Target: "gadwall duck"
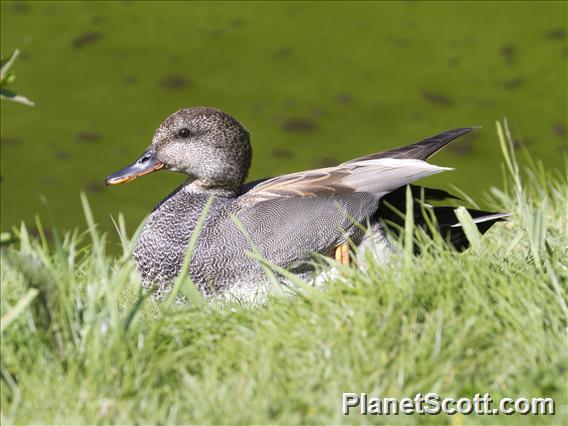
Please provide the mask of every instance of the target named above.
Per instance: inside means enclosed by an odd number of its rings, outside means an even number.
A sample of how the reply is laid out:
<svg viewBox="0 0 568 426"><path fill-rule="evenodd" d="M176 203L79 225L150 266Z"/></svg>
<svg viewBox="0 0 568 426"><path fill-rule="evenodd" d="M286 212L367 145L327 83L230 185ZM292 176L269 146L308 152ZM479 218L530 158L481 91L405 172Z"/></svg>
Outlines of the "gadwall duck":
<svg viewBox="0 0 568 426"><path fill-rule="evenodd" d="M244 184L251 163L252 151L248 132L241 123L225 112L213 108L195 107L176 111L159 126L148 149L132 164L106 178L107 186L131 181L140 176L163 169L181 172L190 178L157 205L146 221L135 246L134 257L145 288L156 288L158 296L166 294L180 271L189 241L208 200L212 199L192 255L188 273L202 295L211 296L226 292L248 294L270 285L264 268L249 252L256 250L270 263L300 274L312 272L314 253L332 257L344 264L363 250L369 249L389 253L390 247L383 227L386 220L400 224L402 219L394 211L405 211L407 185L415 180L450 169L432 165L424 161L453 140L474 130L470 127L451 130L407 146L354 159L335 166L285 175ZM439 230L458 250L467 247L467 240L451 207L434 207L427 205L436 217ZM484 232L505 214L469 210L480 231ZM441 200L455 197L444 191L410 185L414 198ZM416 224L425 224L418 214L425 203L414 208Z"/></svg>

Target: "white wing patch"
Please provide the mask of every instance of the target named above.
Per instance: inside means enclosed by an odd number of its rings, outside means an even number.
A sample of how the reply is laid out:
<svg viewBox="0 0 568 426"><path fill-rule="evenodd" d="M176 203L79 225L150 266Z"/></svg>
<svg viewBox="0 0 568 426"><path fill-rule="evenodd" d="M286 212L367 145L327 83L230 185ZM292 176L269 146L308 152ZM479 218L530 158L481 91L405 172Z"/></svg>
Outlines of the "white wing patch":
<svg viewBox="0 0 568 426"><path fill-rule="evenodd" d="M380 197L394 190L421 178L452 169L433 165L421 160L415 159L381 158L379 159L365 159L349 163L344 163L337 166L324 168L280 176L261 183L241 197L241 202L254 204L261 201L281 197L314 197L359 192L371 193Z"/></svg>

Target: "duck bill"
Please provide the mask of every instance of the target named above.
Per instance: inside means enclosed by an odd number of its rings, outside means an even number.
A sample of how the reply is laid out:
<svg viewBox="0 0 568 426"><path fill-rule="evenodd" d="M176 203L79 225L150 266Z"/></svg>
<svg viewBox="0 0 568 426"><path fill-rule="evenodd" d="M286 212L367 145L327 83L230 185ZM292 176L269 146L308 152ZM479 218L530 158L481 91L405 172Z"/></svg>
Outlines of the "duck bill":
<svg viewBox="0 0 568 426"><path fill-rule="evenodd" d="M105 182L106 185L117 185L123 183L129 182L141 176L154 172L163 168L164 164L156 158L155 152L147 151L138 159L133 163L122 169L106 177Z"/></svg>

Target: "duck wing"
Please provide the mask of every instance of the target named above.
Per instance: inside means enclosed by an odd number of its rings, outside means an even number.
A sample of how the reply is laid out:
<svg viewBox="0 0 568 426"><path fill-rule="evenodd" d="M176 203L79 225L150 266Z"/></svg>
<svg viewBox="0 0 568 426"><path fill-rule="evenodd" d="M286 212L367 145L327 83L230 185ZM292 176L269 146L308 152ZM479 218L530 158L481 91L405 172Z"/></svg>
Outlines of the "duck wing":
<svg viewBox="0 0 568 426"><path fill-rule="evenodd" d="M327 197L362 192L369 193L379 198L388 193L417 179L451 169L433 165L417 159L372 158L344 163L338 166L319 169L285 175L266 180L256 185L239 197L238 202L240 206L245 207L276 198L303 197Z"/></svg>
<svg viewBox="0 0 568 426"><path fill-rule="evenodd" d="M337 166L286 175L252 182L243 186L241 196L235 201L233 213L234 218L241 222L249 235L267 259L283 267L306 259L312 251L326 254L339 244L357 235L359 228L357 224L364 223L376 213L382 197L418 179L450 169L433 165L423 161L456 138L473 130L471 127L449 131L408 146L371 155L346 162ZM426 198L443 199L453 196L441 190L426 189ZM416 192L425 193L416 186Z"/></svg>
<svg viewBox="0 0 568 426"><path fill-rule="evenodd" d="M357 224L365 224L367 219L376 211L379 205L379 198L370 193L359 192L355 193L313 197L279 197L258 202L251 207L234 206L228 217L217 225L219 235L226 237L231 234L231 240L240 240L244 247L250 248L252 242L267 261L282 267L286 267L309 260L314 252L331 256L335 247L357 235L360 228ZM240 223L245 232L235 226L235 222Z"/></svg>
<svg viewBox="0 0 568 426"><path fill-rule="evenodd" d="M415 180L448 169L429 164L421 160L384 158L367 160L327 168L281 176L259 183L236 200L233 206L232 217L241 223L264 257L275 264L287 267L295 263L307 260L312 252L329 255L337 245L356 237L359 230L358 224L363 224L377 211L381 197L390 192ZM220 224L219 232L226 236L232 226L227 222Z"/></svg>
<svg viewBox="0 0 568 426"><path fill-rule="evenodd" d="M405 159L426 160L439 151L452 141L476 129L478 127L466 127L449 130L406 146L376 153L350 160L336 167L327 168L285 175L280 177L259 179L243 185L240 194L252 193L250 198L246 197L242 201L251 201L255 199L260 201L278 196L313 196L319 194L353 192L343 184L342 180L351 174L350 166L372 166L368 161L388 158L393 159ZM386 167L386 162L381 165ZM377 169L381 166L379 162ZM370 171L369 167L365 171Z"/></svg>

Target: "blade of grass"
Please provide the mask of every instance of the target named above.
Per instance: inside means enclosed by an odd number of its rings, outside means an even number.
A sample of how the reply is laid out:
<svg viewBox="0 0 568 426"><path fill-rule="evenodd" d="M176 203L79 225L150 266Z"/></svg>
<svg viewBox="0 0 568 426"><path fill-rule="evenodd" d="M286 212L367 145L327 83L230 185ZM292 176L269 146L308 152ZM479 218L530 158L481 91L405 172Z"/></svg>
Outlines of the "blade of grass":
<svg viewBox="0 0 568 426"><path fill-rule="evenodd" d="M6 313L1 317L0 322L0 333L4 332L8 328L11 323L17 319L37 296L40 292L34 288L30 288L20 300Z"/></svg>

